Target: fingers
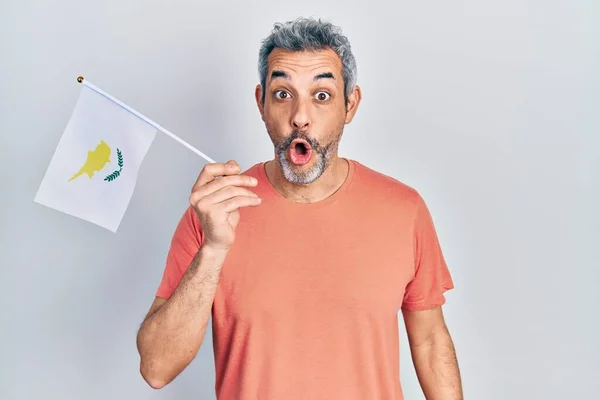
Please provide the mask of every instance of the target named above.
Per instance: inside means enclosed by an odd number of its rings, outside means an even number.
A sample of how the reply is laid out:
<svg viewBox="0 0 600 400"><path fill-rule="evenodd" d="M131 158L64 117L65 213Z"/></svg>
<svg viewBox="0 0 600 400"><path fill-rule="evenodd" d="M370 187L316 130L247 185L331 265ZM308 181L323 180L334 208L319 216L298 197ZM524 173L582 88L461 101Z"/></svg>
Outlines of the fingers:
<svg viewBox="0 0 600 400"><path fill-rule="evenodd" d="M204 185L195 187L192 190L192 195L204 197L204 196L208 196L226 187L231 186L251 187L256 186L257 180L253 177L245 175L232 175L230 176L224 176L214 180Z"/></svg>
<svg viewBox="0 0 600 400"><path fill-rule="evenodd" d="M227 163L218 163L208 164L204 167L192 189L192 192L189 199L192 206L201 213L208 213L219 209L220 211L231 212L236 210L240 207L258 205L261 201L256 194L244 187L254 187L259 182L253 177L239 174L240 167L234 160Z"/></svg>
<svg viewBox="0 0 600 400"><path fill-rule="evenodd" d="M256 206L261 203L261 199L247 187L257 186L257 180L252 177L240 174L240 167L234 160L227 163L213 163L205 165L192 188L189 200L197 215L206 233L205 242L211 241L219 247L224 248L229 248L233 242L234 238L233 232L236 228L238 219L232 218L230 214L243 207Z"/></svg>
<svg viewBox="0 0 600 400"><path fill-rule="evenodd" d="M193 187L195 188L203 186L221 176L238 174L240 171L240 166L235 161L231 160L226 163L214 163L206 164L199 175L197 180Z"/></svg>
<svg viewBox="0 0 600 400"><path fill-rule="evenodd" d="M239 196L258 197L255 193L249 190L242 187L234 186L227 186L209 195L204 197L208 200L213 204L218 203L233 197Z"/></svg>
<svg viewBox="0 0 600 400"><path fill-rule="evenodd" d="M245 188L233 186L227 186L207 196L203 196L199 193L195 193L192 195L191 202L200 212L207 212L215 206L233 199L240 198L255 199L251 202L259 198L256 194Z"/></svg>
<svg viewBox="0 0 600 400"><path fill-rule="evenodd" d="M261 202L261 198L257 197L237 196L238 197L231 198L223 202L219 205L226 213L230 213L239 209L239 208L259 205Z"/></svg>

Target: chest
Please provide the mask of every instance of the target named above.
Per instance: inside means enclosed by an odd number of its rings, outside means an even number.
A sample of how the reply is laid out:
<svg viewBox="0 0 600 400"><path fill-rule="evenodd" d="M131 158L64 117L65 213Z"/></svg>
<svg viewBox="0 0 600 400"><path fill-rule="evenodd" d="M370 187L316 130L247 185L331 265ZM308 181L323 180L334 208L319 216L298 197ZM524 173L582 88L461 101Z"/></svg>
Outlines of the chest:
<svg viewBox="0 0 600 400"><path fill-rule="evenodd" d="M325 317L334 314L341 315L349 313L368 316L396 315L402 300L405 288L413 273L413 255L412 238L407 228L400 223L380 217L372 218L364 214L346 217L324 214L312 218L296 217L283 214L275 218L241 221L236 232L236 241L223 267L215 304L221 316L229 320L248 321L259 318L275 319L279 315L292 315L299 319Z"/></svg>

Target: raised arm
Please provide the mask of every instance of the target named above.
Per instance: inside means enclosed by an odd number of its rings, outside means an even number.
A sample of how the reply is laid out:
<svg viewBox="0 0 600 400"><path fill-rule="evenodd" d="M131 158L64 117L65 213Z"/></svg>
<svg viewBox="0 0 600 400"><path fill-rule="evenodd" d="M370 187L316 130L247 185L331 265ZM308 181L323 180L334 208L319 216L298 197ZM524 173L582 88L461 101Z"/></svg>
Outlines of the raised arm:
<svg viewBox="0 0 600 400"><path fill-rule="evenodd" d="M205 166L192 190L190 198L190 207L178 226L174 236L161 286L157 295L138 332L137 346L140 357L140 373L150 386L157 389L165 386L183 371L195 357L202 343L208 323L222 267L234 239L235 230L239 221L239 208L261 204L258 196L242 186L254 186L258 182L253 178L239 174L239 166L234 161L226 164L209 164Z"/></svg>
<svg viewBox="0 0 600 400"><path fill-rule="evenodd" d="M174 293L168 300L160 297L156 297L138 333L137 346L140 356L140 373L149 385L156 389L161 388L169 383L186 368L196 355L202 343L210 315L214 297L219 278L220 269L226 256L225 252L202 247L198 252Z"/></svg>

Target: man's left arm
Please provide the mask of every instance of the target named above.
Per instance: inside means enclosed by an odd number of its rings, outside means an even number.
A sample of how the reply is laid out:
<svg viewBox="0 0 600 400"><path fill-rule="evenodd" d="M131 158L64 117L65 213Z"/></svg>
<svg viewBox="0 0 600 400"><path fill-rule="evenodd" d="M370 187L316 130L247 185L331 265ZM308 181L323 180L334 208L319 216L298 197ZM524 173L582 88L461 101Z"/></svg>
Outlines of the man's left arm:
<svg viewBox="0 0 600 400"><path fill-rule="evenodd" d="M444 319L442 310L439 306L429 309L412 311L403 309L403 315L413 361L419 382L427 400L463 400L463 394L460 374L454 344Z"/></svg>
<svg viewBox="0 0 600 400"><path fill-rule="evenodd" d="M442 307L445 303L445 292L454 288L454 284L440 245L432 217L421 195L416 198L413 226L414 275L406 286L402 306L402 310L413 361L421 387L427 400L463 400L461 380L454 346L443 316Z"/></svg>

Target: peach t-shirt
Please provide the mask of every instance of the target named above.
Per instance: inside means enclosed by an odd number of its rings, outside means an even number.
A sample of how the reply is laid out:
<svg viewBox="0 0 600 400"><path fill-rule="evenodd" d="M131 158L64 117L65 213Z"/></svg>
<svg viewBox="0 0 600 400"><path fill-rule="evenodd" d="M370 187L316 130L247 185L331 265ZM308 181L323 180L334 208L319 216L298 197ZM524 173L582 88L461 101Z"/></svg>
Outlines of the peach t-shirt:
<svg viewBox="0 0 600 400"><path fill-rule="evenodd" d="M223 266L212 309L213 339L216 374L215 390L218 400L298 400L302 399L403 400L399 376L399 349L398 314L401 309L420 310L445 304L444 292L454 287L440 248L430 213L417 191L394 179L371 169L354 160L349 160L350 166L348 177L340 189L326 200L310 204L295 203L280 196L265 176L264 163L258 163L244 172L259 179L259 185L253 189L263 200L260 206L242 209L235 242ZM167 298L172 294L202 242L202 230L192 209L188 207L175 231L157 296Z"/></svg>

